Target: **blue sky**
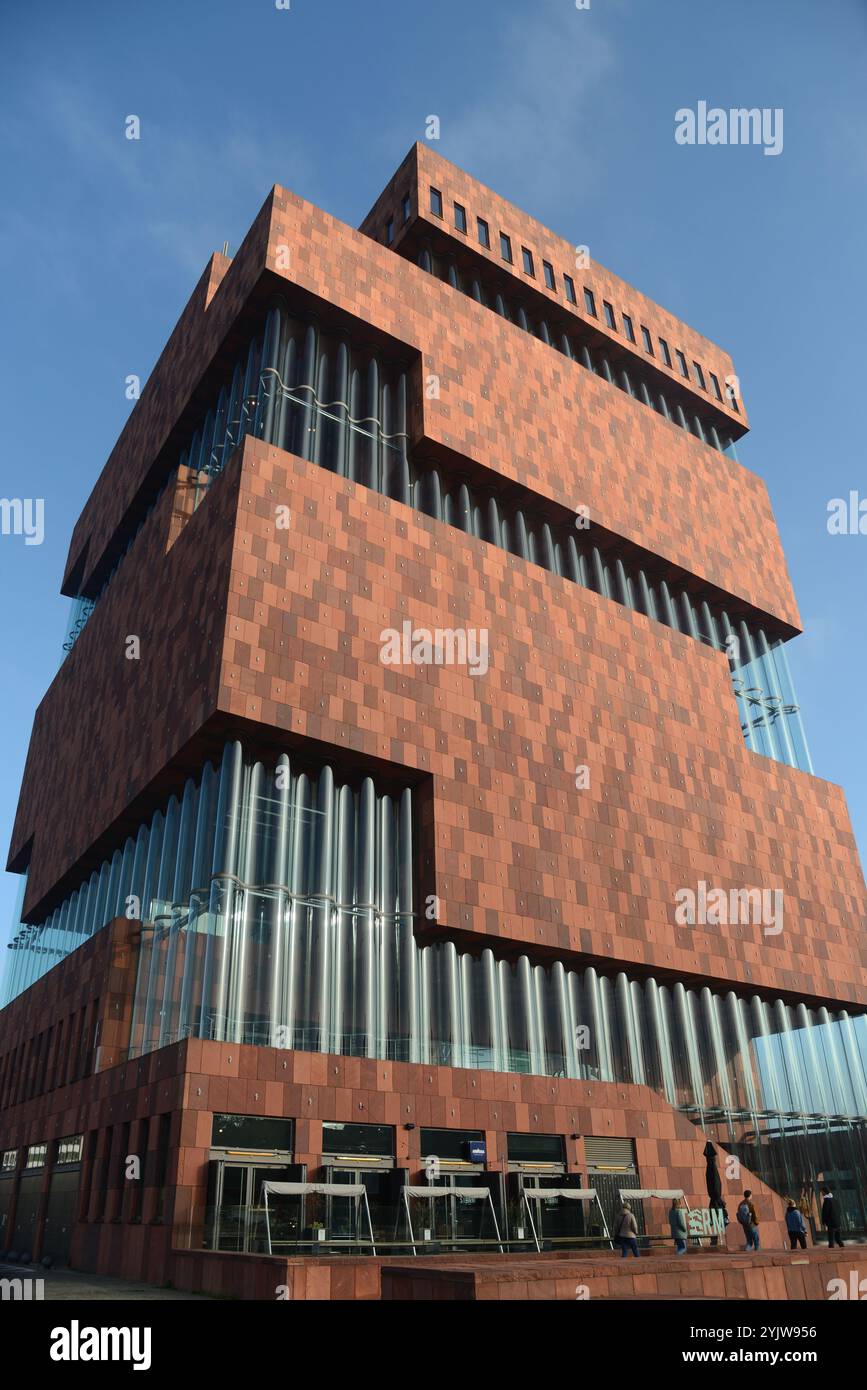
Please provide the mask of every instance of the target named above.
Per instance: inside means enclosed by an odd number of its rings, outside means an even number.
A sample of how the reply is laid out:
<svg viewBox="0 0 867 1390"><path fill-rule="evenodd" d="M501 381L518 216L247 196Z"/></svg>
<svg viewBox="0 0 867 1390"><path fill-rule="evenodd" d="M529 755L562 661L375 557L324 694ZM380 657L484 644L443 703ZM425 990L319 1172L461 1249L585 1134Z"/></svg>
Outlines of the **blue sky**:
<svg viewBox="0 0 867 1390"><path fill-rule="evenodd" d="M238 244L273 182L284 184L356 226L432 113L442 121L438 149L731 351L753 427L740 457L768 483L807 632L788 648L818 774L845 786L862 851L867 845L866 751L863 733L867 536L829 536L826 525L828 499L867 489L864 417L867 177L867 0L726 0L596 0L583 12L570 0L446 0L424 5L403 0L293 0L287 12L267 0L152 0L146 5L46 0L0 13L0 117L5 175L0 221L0 405L0 496L45 497L45 542L26 548L21 537L0 536L3 758L0 762L0 840L5 858L34 710L57 668L69 605L58 590L73 523L132 407L123 394L126 375L146 377L212 249ZM777 158L751 147L683 147L674 142L675 111L703 100L715 106L782 107L785 149ZM12 916L18 880L0 875L0 940ZM129 114L141 119L141 141L123 138Z"/></svg>

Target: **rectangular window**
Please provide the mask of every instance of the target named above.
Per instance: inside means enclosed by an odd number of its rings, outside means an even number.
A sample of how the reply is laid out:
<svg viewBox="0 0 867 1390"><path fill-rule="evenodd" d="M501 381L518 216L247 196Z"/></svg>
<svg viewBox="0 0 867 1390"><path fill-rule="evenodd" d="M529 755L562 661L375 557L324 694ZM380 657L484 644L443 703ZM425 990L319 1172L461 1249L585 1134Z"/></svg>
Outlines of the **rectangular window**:
<svg viewBox="0 0 867 1390"><path fill-rule="evenodd" d="M431 186L430 191L430 209L433 214L441 218L443 215L443 202L441 192Z"/></svg>
<svg viewBox="0 0 867 1390"><path fill-rule="evenodd" d="M595 298L592 291L585 287L584 294L585 307L588 313L595 317L596 313Z"/></svg>
<svg viewBox="0 0 867 1390"><path fill-rule="evenodd" d="M710 373L711 380L715 396L718 400L722 401L722 395L719 381L717 377L714 373Z"/></svg>
<svg viewBox="0 0 867 1390"><path fill-rule="evenodd" d="M603 306L606 322L609 328L616 331L616 319L615 312L612 305L607 301L603 301Z"/></svg>
<svg viewBox="0 0 867 1390"><path fill-rule="evenodd" d="M543 268L545 283L548 289L552 290L556 290L556 283L555 274L552 266L548 261L543 261Z"/></svg>
<svg viewBox="0 0 867 1390"><path fill-rule="evenodd" d="M394 218L389 218L386 225L385 240L385 244L389 246L392 242L394 237Z"/></svg>
<svg viewBox="0 0 867 1390"><path fill-rule="evenodd" d="M97 1208L97 1219L106 1220L110 1205L111 1163L114 1152L116 1126L108 1126L105 1131L103 1155L100 1161L100 1173L97 1191L99 1196Z"/></svg>
<svg viewBox="0 0 867 1390"><path fill-rule="evenodd" d="M676 350L676 355L678 363L682 376L688 379L689 374L686 359L684 355L680 350Z"/></svg>
<svg viewBox="0 0 867 1390"><path fill-rule="evenodd" d="M470 1162L469 1149L470 1142L484 1139L483 1131L471 1131L422 1128L420 1132L421 1146L421 1155L423 1160L431 1156L435 1156L446 1162Z"/></svg>
<svg viewBox="0 0 867 1390"><path fill-rule="evenodd" d="M534 262L532 253L527 247L522 247L522 259L524 272L530 276L534 276Z"/></svg>
<svg viewBox="0 0 867 1390"><path fill-rule="evenodd" d="M660 338L659 342L665 364L669 367L672 367L672 360L669 347L665 339Z"/></svg>
<svg viewBox="0 0 867 1390"><path fill-rule="evenodd" d="M395 1152L394 1127L366 1124L323 1122L322 1147L323 1154L336 1155L352 1155L376 1157L393 1157Z"/></svg>
<svg viewBox="0 0 867 1390"><path fill-rule="evenodd" d="M211 1147L245 1150L255 1152L293 1152L293 1121L289 1119L216 1113L213 1117Z"/></svg>
<svg viewBox="0 0 867 1390"><path fill-rule="evenodd" d="M650 355L654 355L651 336L649 330L643 325L641 329L644 347L645 351Z"/></svg>
<svg viewBox="0 0 867 1390"><path fill-rule="evenodd" d="M632 319L628 314L623 313L622 317L627 338L634 344L636 341Z"/></svg>
<svg viewBox="0 0 867 1390"><path fill-rule="evenodd" d="M513 260L512 254L511 243L509 236L501 232L500 235L500 247L502 259L511 265Z"/></svg>
<svg viewBox="0 0 867 1390"><path fill-rule="evenodd" d="M167 1182L171 1117L168 1112L159 1116L159 1124L154 1162L154 1186L156 1190L155 1209L155 1217L158 1222L165 1219L169 1193Z"/></svg>
<svg viewBox="0 0 867 1390"><path fill-rule="evenodd" d="M28 1147L25 1160L25 1168L30 1169L41 1168L45 1166L47 1155L47 1142L42 1144L32 1145Z"/></svg>
<svg viewBox="0 0 867 1390"><path fill-rule="evenodd" d="M79 1219L86 1222L89 1218L89 1210L97 1159L98 1131L93 1130L88 1137L88 1155L79 1196ZM140 1181L136 1186L141 1187Z"/></svg>
<svg viewBox="0 0 867 1390"><path fill-rule="evenodd" d="M411 200L410 195L406 195L403 199L402 204L402 213L403 223L405 224L409 221L411 213Z"/></svg>
<svg viewBox="0 0 867 1390"><path fill-rule="evenodd" d="M558 1135L515 1133L507 1133L507 1155L510 1162L565 1164L565 1146L563 1137Z"/></svg>
<svg viewBox="0 0 867 1390"><path fill-rule="evenodd" d="M456 202L454 203L454 221L456 229L462 233L466 234L467 230L467 221L466 212L463 206Z"/></svg>
<svg viewBox="0 0 867 1390"><path fill-rule="evenodd" d="M478 240L480 244L487 249L490 249L490 234L488 222L480 217L477 220L477 228Z"/></svg>
<svg viewBox="0 0 867 1390"><path fill-rule="evenodd" d="M577 303L575 287L572 277L564 273L564 283L568 300L573 304Z"/></svg>
<svg viewBox="0 0 867 1390"><path fill-rule="evenodd" d="M3 1152L2 1157L2 1171L6 1172L14 1170L17 1164L17 1149L11 1149Z"/></svg>
<svg viewBox="0 0 867 1390"><path fill-rule="evenodd" d="M696 380L701 388L701 389L706 390L706 385L703 370L700 364L694 361L693 366Z"/></svg>
<svg viewBox="0 0 867 1390"><path fill-rule="evenodd" d="M56 1166L64 1164L75 1164L81 1161L83 1149L83 1135L69 1136L58 1140L56 1158L55 1162Z"/></svg>

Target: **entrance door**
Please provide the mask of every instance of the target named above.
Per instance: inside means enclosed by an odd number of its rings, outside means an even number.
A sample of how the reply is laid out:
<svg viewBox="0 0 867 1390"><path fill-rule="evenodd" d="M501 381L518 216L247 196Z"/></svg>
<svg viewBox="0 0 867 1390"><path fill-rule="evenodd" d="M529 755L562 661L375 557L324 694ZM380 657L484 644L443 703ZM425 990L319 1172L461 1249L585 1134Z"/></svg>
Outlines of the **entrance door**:
<svg viewBox="0 0 867 1390"><path fill-rule="evenodd" d="M365 1187L375 1243L396 1241L402 1216L400 1189L405 1179L405 1170L392 1168L375 1169L347 1166L327 1169L328 1182L361 1184ZM356 1218L356 1202L335 1197L329 1197L326 1224L328 1238L358 1240L369 1244L370 1236L363 1201L359 1206Z"/></svg>
<svg viewBox="0 0 867 1390"><path fill-rule="evenodd" d="M429 1229L433 1240L446 1245L458 1246L469 1243L490 1242L494 1245L497 1235L488 1198L461 1197L461 1189L489 1187L492 1199L496 1199L495 1181L497 1175L480 1174L444 1173L434 1186L438 1189L448 1189L449 1196L431 1201L424 1198L414 1199L414 1225L419 1224L419 1230Z"/></svg>
<svg viewBox="0 0 867 1390"><path fill-rule="evenodd" d="M531 1195L528 1200L539 1241L563 1242L583 1238L587 1233L583 1202L556 1196L537 1198ZM523 1189L531 1193L541 1193L547 1188L562 1188L570 1185L564 1176L551 1177L540 1175L522 1174ZM526 1205L523 1214L524 1220L522 1224L526 1225Z"/></svg>
<svg viewBox="0 0 867 1390"><path fill-rule="evenodd" d="M266 1180L283 1181L303 1180L303 1165L245 1163L213 1160L209 1177L208 1218L207 1227L210 1238L205 1241L211 1248L224 1251L261 1253L267 1250L267 1236L261 1184ZM299 1239L301 1214L288 1204L276 1218L278 1228L275 1232L275 1216L271 1216L272 1240L291 1241L293 1227L297 1230L294 1239Z"/></svg>

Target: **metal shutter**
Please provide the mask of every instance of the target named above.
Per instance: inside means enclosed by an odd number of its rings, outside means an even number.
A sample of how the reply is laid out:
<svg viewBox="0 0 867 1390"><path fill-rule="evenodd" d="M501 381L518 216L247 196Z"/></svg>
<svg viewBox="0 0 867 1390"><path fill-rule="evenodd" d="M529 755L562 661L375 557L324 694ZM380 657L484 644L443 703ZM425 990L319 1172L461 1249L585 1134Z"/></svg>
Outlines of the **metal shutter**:
<svg viewBox="0 0 867 1390"><path fill-rule="evenodd" d="M635 1159L634 1140L627 1138L601 1137L587 1136L584 1141L586 1162L589 1171L612 1171L632 1173L637 1171Z"/></svg>

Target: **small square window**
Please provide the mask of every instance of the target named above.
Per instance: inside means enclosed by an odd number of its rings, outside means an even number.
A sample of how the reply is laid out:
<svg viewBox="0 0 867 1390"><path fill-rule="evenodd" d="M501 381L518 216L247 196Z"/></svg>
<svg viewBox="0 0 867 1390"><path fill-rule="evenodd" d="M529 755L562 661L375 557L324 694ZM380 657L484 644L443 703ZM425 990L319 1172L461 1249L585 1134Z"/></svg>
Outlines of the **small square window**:
<svg viewBox="0 0 867 1390"><path fill-rule="evenodd" d="M525 247L522 247L522 260L524 272L530 276L535 276L534 263L532 252Z"/></svg>
<svg viewBox="0 0 867 1390"><path fill-rule="evenodd" d="M431 186L430 193L430 209L433 214L441 218L443 215L443 202L441 192Z"/></svg>
<svg viewBox="0 0 867 1390"><path fill-rule="evenodd" d="M509 236L501 232L500 235L500 244L501 256L503 260L512 265L513 261L511 243Z"/></svg>
<svg viewBox="0 0 867 1390"><path fill-rule="evenodd" d="M722 401L722 395L719 381L717 377L714 373L710 373L711 380L715 396L718 400Z"/></svg>
<svg viewBox="0 0 867 1390"><path fill-rule="evenodd" d="M577 303L575 287L573 279L569 275L564 273L564 283L568 300L573 304Z"/></svg>
<svg viewBox="0 0 867 1390"><path fill-rule="evenodd" d="M706 386L704 374L701 365L697 362L694 361L693 365L695 377L702 390L706 390Z"/></svg>
<svg viewBox="0 0 867 1390"><path fill-rule="evenodd" d="M467 223L466 212L462 204L454 203L454 221L456 229L466 235L467 229Z"/></svg>
<svg viewBox="0 0 867 1390"><path fill-rule="evenodd" d="M589 289L585 287L584 294L585 307L588 313L595 317L596 313L595 298L593 292Z"/></svg>
<svg viewBox="0 0 867 1390"><path fill-rule="evenodd" d="M684 355L680 350L676 350L676 355L678 363L682 376L688 379L689 374L686 360Z"/></svg>
<svg viewBox="0 0 867 1390"><path fill-rule="evenodd" d="M403 223L405 224L409 221L411 213L411 199L409 195L406 195L402 202L402 213Z"/></svg>
<svg viewBox="0 0 867 1390"><path fill-rule="evenodd" d="M670 350L666 340L660 338L659 342L665 364L669 367L672 367L672 360Z"/></svg>
<svg viewBox="0 0 867 1390"><path fill-rule="evenodd" d="M628 314L623 313L622 317L627 338L634 344L636 341L632 319Z"/></svg>
<svg viewBox="0 0 867 1390"><path fill-rule="evenodd" d="M546 261L543 261L543 270L546 287L551 290L556 290L556 283L555 274L552 265Z"/></svg>
<svg viewBox="0 0 867 1390"><path fill-rule="evenodd" d="M485 248L490 249L490 235L488 223L483 219L479 217L477 220L477 231L479 243Z"/></svg>
<svg viewBox="0 0 867 1390"><path fill-rule="evenodd" d="M650 355L654 355L654 354L651 336L649 330L643 325L641 329L644 347L645 351Z"/></svg>
<svg viewBox="0 0 867 1390"><path fill-rule="evenodd" d="M615 312L612 305L607 301L603 301L603 306L606 322L609 328L616 331L616 319Z"/></svg>
<svg viewBox="0 0 867 1390"><path fill-rule="evenodd" d="M394 218L389 218L386 224L385 239L385 244L389 246L392 242L394 237Z"/></svg>

